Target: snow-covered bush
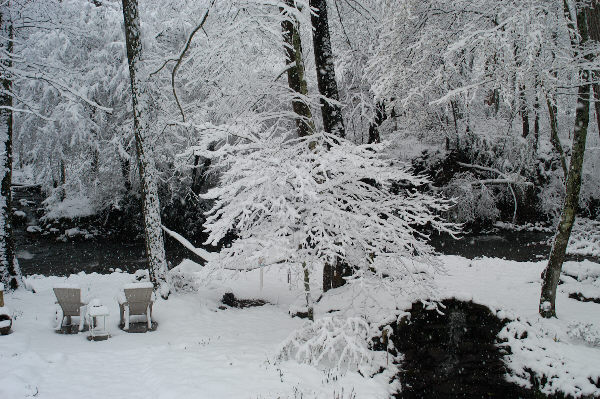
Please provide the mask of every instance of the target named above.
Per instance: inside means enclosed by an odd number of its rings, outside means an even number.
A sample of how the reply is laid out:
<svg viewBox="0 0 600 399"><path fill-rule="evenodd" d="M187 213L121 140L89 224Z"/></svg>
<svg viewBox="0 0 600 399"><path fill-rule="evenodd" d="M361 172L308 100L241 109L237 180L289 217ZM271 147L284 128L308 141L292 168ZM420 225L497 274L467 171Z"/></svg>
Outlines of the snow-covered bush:
<svg viewBox="0 0 600 399"><path fill-rule="evenodd" d="M274 128L261 132L261 125L253 131L246 127L235 136L244 138L213 151L206 151L201 155L215 158L222 172L220 185L203 196L216 201L205 226L210 235L207 243L215 245L232 230L238 237L231 245L221 250L219 261L222 268L243 269L284 262L310 269L339 260L350 265L357 280L396 283L405 291L429 288L414 275L427 276L437 268L432 262L426 263L432 250L426 241L427 236L421 230L426 227L453 233L455 226L442 220L439 214L448 210L451 202L415 189L429 182L425 177L412 175L407 166L385 158L384 145L358 145L323 132L302 138L290 137ZM417 269L415 260L422 260L428 267ZM391 188L396 184L401 188L396 195Z"/></svg>
<svg viewBox="0 0 600 399"><path fill-rule="evenodd" d="M361 318L357 317L343 319L332 317L325 317L312 322L308 322L301 328L295 331L284 342L278 356L278 360L294 360L300 363L305 363L330 369L335 368L343 372L349 370L369 370L375 360L374 353L369 347L369 340L371 336L371 330L369 324Z"/></svg>
<svg viewBox="0 0 600 399"><path fill-rule="evenodd" d="M567 253L576 255L589 256L600 256L600 221L593 220L580 217L576 221L572 231L567 249Z"/></svg>
<svg viewBox="0 0 600 399"><path fill-rule="evenodd" d="M600 330L594 324L588 323L574 323L569 325L567 333L570 338L582 341L592 346L596 347L600 347Z"/></svg>
<svg viewBox="0 0 600 399"><path fill-rule="evenodd" d="M460 223L471 223L475 222L492 223L499 219L500 212L497 207L497 201L492 190L488 188L485 184L479 184L477 178L469 171L464 173L458 173L449 183L444 192L448 197L457 199L456 204L450 211L450 216L453 221Z"/></svg>

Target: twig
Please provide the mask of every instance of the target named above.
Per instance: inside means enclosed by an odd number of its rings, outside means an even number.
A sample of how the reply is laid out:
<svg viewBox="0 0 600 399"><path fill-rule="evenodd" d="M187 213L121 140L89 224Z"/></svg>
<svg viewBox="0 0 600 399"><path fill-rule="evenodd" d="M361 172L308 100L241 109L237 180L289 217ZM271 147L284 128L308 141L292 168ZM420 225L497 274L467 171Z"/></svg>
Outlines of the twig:
<svg viewBox="0 0 600 399"><path fill-rule="evenodd" d="M199 25L191 32L183 49L178 58L167 59L160 68L156 71L150 74L151 76L161 71L168 63L172 61L177 61L171 73L171 81L172 91L177 105L181 113L183 122L185 122L185 115L177 94L175 84L175 79L177 71L181 64L185 55L187 52L195 35L198 31L202 29L208 17L210 10L214 4L216 0L212 0L201 21Z"/></svg>

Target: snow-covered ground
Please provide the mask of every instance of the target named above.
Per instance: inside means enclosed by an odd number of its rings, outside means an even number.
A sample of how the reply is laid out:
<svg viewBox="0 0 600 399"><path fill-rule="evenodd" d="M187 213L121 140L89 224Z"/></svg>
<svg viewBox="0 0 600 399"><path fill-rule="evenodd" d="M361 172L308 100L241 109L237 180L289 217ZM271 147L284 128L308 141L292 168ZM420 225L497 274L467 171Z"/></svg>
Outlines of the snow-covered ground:
<svg viewBox="0 0 600 399"><path fill-rule="evenodd" d="M262 291L260 287L260 272L208 275L188 261L180 268L197 279L188 288L190 292L176 291L168 301L159 300L154 306L154 315L159 324L156 331L143 334L128 334L118 329L118 307L116 297L120 287L134 279L133 275L124 273L72 275L68 278L32 276L26 282L36 293L22 290L6 295L6 303L14 313L13 334L0 337L0 398L118 398L388 398L393 388L389 384L389 374L379 374L372 378L353 372L335 373L292 361L277 362L277 356L284 340L304 324L303 320L291 318L288 314L290 307L298 304L302 297L301 283L288 285L286 268L265 270ZM600 394L593 382L600 381L600 348L593 338L600 329L600 304L568 299L568 293L584 290L586 295L600 297L600 265L592 262L569 262L564 266L569 275L559 289L557 304L558 319L544 320L537 316L541 272L545 262L525 263L489 258L473 260L452 256L442 256L448 272L437 279L442 296L472 299L497 311L499 317L513 319L500 334L509 341L513 354L508 358L516 382L527 383L527 369L546 374L552 383L544 388L549 392L557 388L572 394ZM110 308L109 326L112 337L105 342L88 342L85 334L61 335L53 332L55 307L52 287L66 283L79 285L86 296L98 298ZM271 303L265 307L219 310L221 295L229 291L242 298L263 298ZM343 309L348 307L349 286L333 291L315 309L317 319L333 308ZM394 303L384 303L391 311L404 300L399 296Z"/></svg>

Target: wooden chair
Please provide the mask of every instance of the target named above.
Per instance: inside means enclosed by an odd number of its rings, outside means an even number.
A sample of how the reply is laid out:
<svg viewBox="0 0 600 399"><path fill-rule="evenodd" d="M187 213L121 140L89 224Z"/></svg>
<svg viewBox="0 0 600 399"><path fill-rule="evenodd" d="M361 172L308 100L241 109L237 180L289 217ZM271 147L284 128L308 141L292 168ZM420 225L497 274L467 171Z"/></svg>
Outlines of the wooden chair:
<svg viewBox="0 0 600 399"><path fill-rule="evenodd" d="M63 326L63 322L66 316L67 321L67 325L71 326L71 317L75 316L80 318L79 331L82 331L84 326L84 316L86 303L81 298L81 289L74 287L55 287L53 290L62 312L60 316L60 324L56 327L60 330Z"/></svg>
<svg viewBox="0 0 600 399"><path fill-rule="evenodd" d="M123 330L129 330L130 318L132 316L146 316L148 329L152 329L152 308L154 300L153 289L153 284L149 282L143 282L141 283L136 283L128 284L123 287L123 294L118 299L120 310L120 324L124 326Z"/></svg>

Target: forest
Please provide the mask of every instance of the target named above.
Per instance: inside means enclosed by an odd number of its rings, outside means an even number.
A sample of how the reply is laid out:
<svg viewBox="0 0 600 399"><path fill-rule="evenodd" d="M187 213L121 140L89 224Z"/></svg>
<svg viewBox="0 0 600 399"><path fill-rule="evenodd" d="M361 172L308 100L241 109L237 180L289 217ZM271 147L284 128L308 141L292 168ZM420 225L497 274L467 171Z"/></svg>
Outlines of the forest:
<svg viewBox="0 0 600 399"><path fill-rule="evenodd" d="M600 0L0 0L0 398L311 398L336 399L401 398L600 398Z"/></svg>

